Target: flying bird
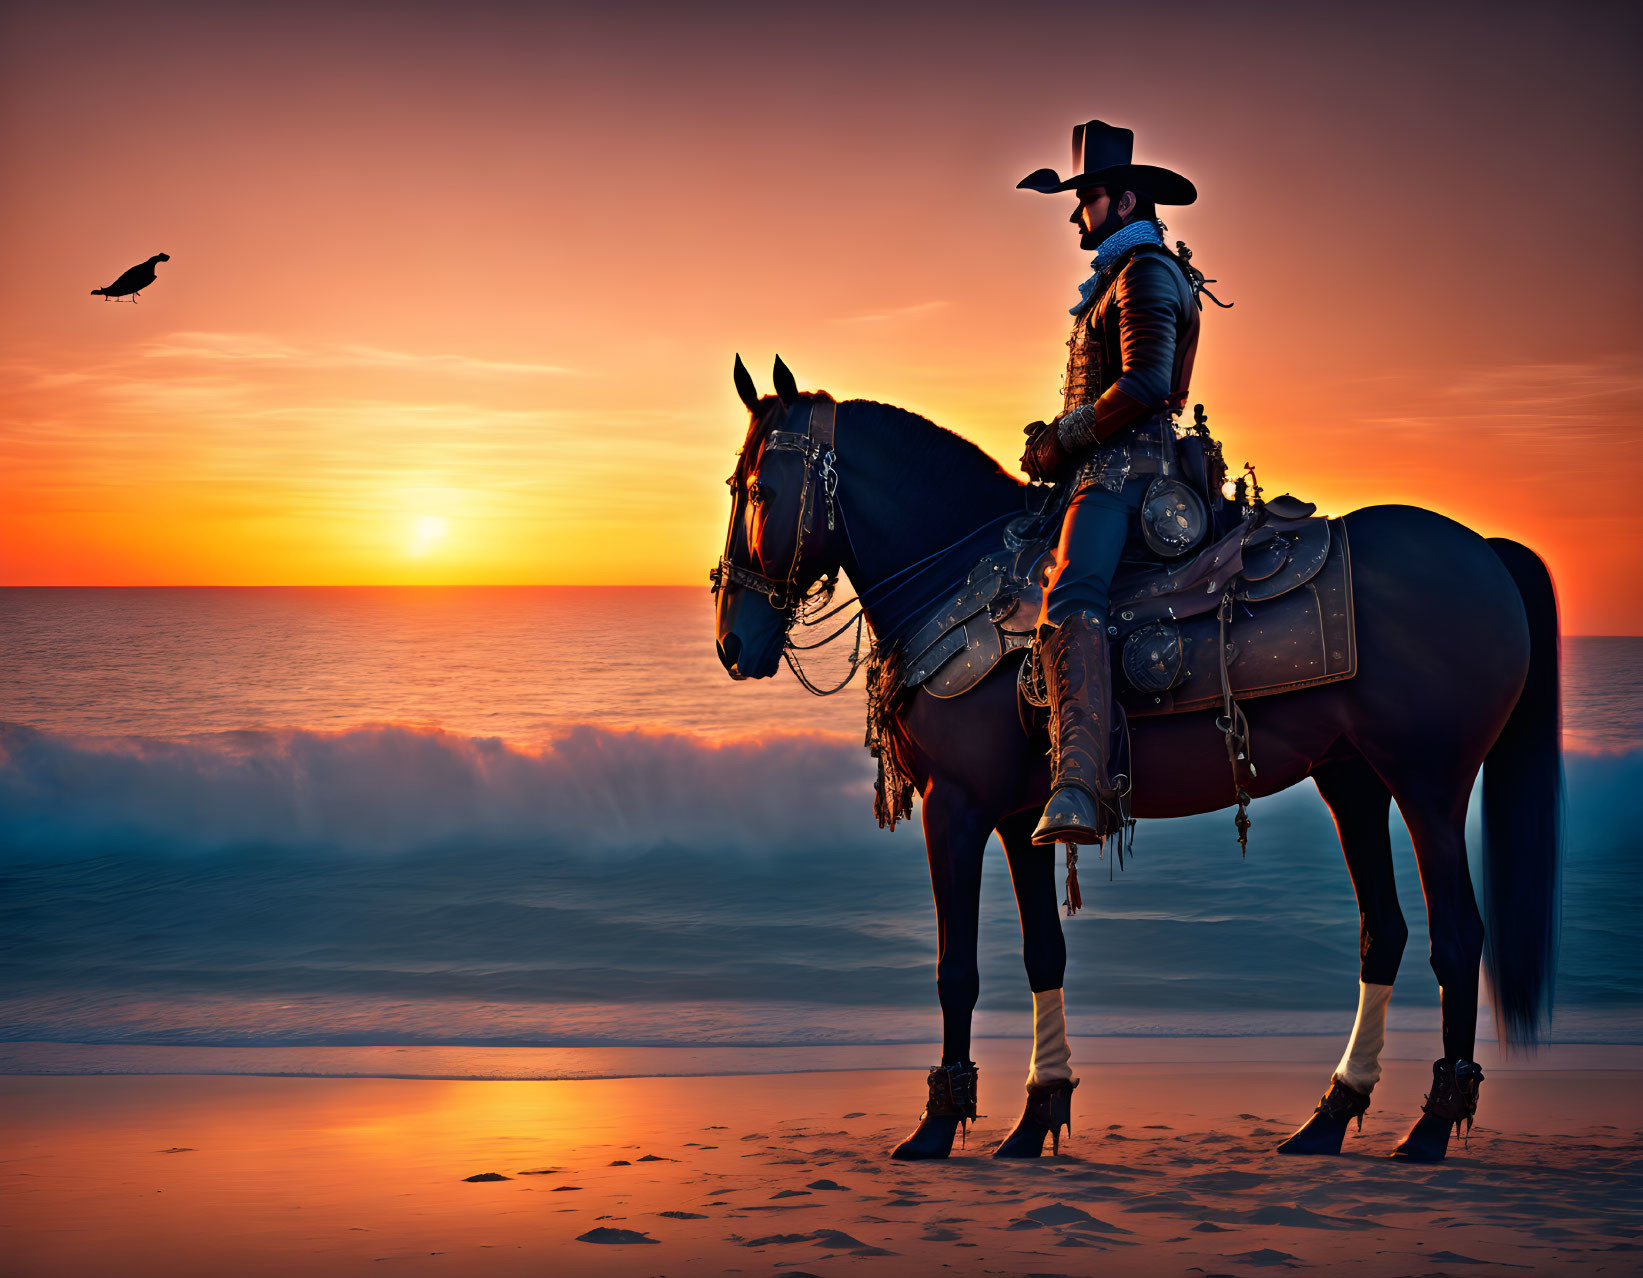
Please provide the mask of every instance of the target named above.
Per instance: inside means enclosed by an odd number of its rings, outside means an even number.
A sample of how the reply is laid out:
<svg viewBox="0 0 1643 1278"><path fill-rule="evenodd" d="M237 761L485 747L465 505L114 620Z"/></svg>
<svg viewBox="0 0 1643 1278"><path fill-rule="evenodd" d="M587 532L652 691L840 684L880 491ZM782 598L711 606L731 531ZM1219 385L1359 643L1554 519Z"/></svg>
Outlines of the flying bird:
<svg viewBox="0 0 1643 1278"><path fill-rule="evenodd" d="M102 295L106 299L132 296L133 304L141 290L154 283L156 276L156 263L171 260L167 253L159 253L146 261L127 270L112 284L104 288L91 290L91 295Z"/></svg>

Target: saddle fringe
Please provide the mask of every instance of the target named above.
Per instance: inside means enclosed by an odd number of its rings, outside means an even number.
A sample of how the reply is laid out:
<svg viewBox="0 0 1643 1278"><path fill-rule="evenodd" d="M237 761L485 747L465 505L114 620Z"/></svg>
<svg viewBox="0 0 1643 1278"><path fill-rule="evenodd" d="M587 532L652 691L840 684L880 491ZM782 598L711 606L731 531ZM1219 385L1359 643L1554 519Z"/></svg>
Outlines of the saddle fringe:
<svg viewBox="0 0 1643 1278"><path fill-rule="evenodd" d="M894 830L899 820L911 819L914 784L901 749L897 714L910 697L903 685L901 667L904 659L898 648L885 655L875 645L866 666L867 706L864 744L877 763L874 798L874 813L879 827Z"/></svg>

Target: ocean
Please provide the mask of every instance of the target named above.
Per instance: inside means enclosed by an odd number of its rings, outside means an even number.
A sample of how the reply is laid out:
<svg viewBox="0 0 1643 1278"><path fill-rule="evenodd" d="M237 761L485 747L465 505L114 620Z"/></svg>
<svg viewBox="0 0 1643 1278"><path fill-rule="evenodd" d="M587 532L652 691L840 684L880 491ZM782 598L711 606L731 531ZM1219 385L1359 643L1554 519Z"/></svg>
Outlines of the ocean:
<svg viewBox="0 0 1643 1278"><path fill-rule="evenodd" d="M672 1053L681 1061L754 1046L785 1049L780 1059L937 1039L934 914L917 820L888 833L874 824L860 689L817 700L784 672L768 683L732 683L715 660L708 591L682 588L42 589L0 589L0 1070L121 1068L141 1047L185 1069L211 1053L260 1071L281 1051L309 1072L392 1072L382 1052L447 1051L457 1074L495 1072L475 1051L537 1049L540 1063L572 1049ZM1346 1034L1356 1002L1357 912L1329 814L1310 784L1255 803L1248 859L1240 860L1229 812L1140 825L1134 860L1110 877L1103 863L1083 865L1084 911L1067 921L1069 1017L1077 1034L1154 1036ZM1643 968L1634 924L1643 908L1643 839L1628 803L1643 786L1643 638L1565 640L1567 847L1554 1041L1643 1043ZM995 842L984 882L979 1034L1026 1035L1030 1009L1008 872ZM1394 820L1400 893L1411 933L1390 1023L1411 1032L1437 1024L1414 856Z"/></svg>

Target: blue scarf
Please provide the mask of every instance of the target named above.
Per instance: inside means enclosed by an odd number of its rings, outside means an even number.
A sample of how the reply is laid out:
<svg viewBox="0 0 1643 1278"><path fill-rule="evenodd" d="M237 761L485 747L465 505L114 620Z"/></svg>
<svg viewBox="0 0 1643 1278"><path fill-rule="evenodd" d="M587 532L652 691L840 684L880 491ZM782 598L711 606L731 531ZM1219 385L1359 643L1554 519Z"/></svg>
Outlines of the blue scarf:
<svg viewBox="0 0 1643 1278"><path fill-rule="evenodd" d="M1094 272L1079 288L1080 298L1077 304L1068 310L1075 317L1082 312L1098 297L1113 266L1127 251L1143 244L1162 245L1163 241L1158 223L1150 219L1142 219L1125 225L1101 243L1091 263Z"/></svg>

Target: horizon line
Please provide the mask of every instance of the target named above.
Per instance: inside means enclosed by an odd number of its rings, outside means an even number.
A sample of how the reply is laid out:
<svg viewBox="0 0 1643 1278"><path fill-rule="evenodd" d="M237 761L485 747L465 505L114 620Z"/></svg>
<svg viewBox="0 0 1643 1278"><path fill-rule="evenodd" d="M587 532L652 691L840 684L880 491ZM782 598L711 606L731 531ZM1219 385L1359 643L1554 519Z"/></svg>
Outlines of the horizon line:
<svg viewBox="0 0 1643 1278"><path fill-rule="evenodd" d="M304 589L526 589L559 588L614 589L696 588L694 583L672 582L607 583L569 582L404 582L298 583L0 583L0 589L106 589L110 590L127 589Z"/></svg>
<svg viewBox="0 0 1643 1278"><path fill-rule="evenodd" d="M695 585L678 582L630 583L526 582L481 583L383 583L245 584L133 583L113 584L91 583L0 583L0 590L62 590L81 589L104 590L363 590L547 589L624 590L647 589L698 589ZM1561 639L1588 638L1643 638L1641 632L1561 633Z"/></svg>

